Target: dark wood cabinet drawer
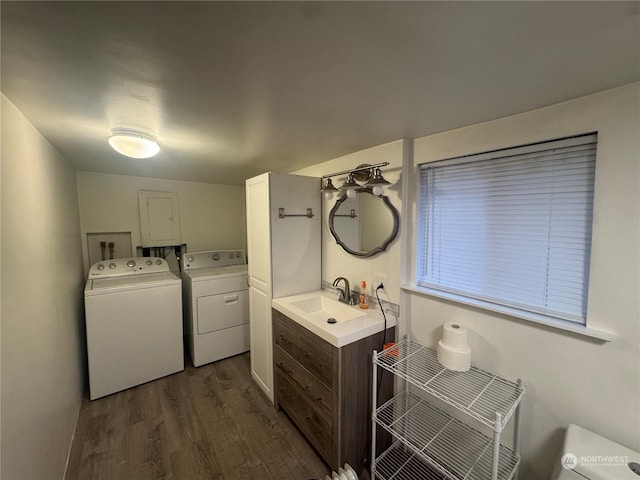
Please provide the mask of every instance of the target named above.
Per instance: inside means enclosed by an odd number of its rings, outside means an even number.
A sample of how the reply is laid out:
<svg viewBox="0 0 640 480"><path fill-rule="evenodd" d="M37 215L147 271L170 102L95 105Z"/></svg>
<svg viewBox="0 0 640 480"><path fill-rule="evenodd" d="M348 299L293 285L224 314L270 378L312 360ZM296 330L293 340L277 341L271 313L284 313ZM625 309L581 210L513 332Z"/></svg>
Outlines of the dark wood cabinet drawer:
<svg viewBox="0 0 640 480"><path fill-rule="evenodd" d="M274 343L287 353L314 376L330 389L332 388L333 368L333 347L327 342L318 337L297 324L276 310L273 310L274 328Z"/></svg>
<svg viewBox="0 0 640 480"><path fill-rule="evenodd" d="M321 383L316 380L311 374L278 346L274 348L274 362L277 371L284 375L302 391L310 403L327 422L331 422L332 402L332 394L331 390Z"/></svg>
<svg viewBox="0 0 640 480"><path fill-rule="evenodd" d="M370 450L369 440L371 436L372 351L380 349L385 338L384 332L379 332L339 348L333 346L277 310L273 309L273 352L275 379L275 405L286 412L317 451L334 470L347 463L358 469L363 469L363 452ZM392 375L382 375L379 403L383 403L393 396ZM391 328L386 337L389 341L395 339L395 329ZM390 437L377 436L379 440L390 440Z"/></svg>
<svg viewBox="0 0 640 480"><path fill-rule="evenodd" d="M310 442L325 459L328 463L332 464L331 446L332 448L332 430L331 423L318 413L317 409L313 407L303 391L292 382L289 377L285 374L280 369L276 369L276 392L279 403L302 431Z"/></svg>

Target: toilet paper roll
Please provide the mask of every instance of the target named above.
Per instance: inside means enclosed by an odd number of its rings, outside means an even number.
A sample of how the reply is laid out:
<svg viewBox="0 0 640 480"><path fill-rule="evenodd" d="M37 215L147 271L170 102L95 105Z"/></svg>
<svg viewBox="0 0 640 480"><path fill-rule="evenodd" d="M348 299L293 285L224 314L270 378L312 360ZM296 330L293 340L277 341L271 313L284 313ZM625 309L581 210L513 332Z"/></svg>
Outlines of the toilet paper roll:
<svg viewBox="0 0 640 480"><path fill-rule="evenodd" d="M454 322L448 322L443 325L443 334L442 343L447 346L453 349L464 349L468 347L467 338L467 329L458 323Z"/></svg>
<svg viewBox="0 0 640 480"><path fill-rule="evenodd" d="M437 350L437 361L446 368L450 370L463 372L469 370L471 365L471 349L467 345L465 348L457 349L452 348L442 342L445 339L438 341Z"/></svg>

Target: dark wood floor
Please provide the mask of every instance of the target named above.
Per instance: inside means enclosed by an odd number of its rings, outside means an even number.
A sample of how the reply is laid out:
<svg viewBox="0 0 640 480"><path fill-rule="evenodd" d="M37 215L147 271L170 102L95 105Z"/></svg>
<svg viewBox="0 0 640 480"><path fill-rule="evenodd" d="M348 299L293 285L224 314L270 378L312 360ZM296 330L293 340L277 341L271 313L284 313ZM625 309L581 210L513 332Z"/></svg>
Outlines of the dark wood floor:
<svg viewBox="0 0 640 480"><path fill-rule="evenodd" d="M66 480L87 479L95 480L226 479L268 479L289 480L324 479L329 469L283 412L277 412L250 377L249 354L245 354L197 368L189 365L183 372L91 402L87 398L83 402L71 451Z"/></svg>

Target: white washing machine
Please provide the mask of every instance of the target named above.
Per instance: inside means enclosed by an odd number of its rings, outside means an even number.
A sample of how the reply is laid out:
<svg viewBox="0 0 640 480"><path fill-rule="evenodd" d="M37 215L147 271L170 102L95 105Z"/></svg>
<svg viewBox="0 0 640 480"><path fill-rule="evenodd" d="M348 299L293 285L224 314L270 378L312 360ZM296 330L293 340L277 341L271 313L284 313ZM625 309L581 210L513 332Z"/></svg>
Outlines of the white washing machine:
<svg viewBox="0 0 640 480"><path fill-rule="evenodd" d="M169 270L167 262L160 258L138 257L103 261L95 264L90 269L84 293L90 389L91 400L111 394L183 370L184 366L181 279Z"/></svg>
<svg viewBox="0 0 640 480"><path fill-rule="evenodd" d="M183 299L187 345L193 363L196 367L248 351L250 347L249 336L249 312L247 262L244 252L240 250L221 250L205 252L189 253L182 256Z"/></svg>

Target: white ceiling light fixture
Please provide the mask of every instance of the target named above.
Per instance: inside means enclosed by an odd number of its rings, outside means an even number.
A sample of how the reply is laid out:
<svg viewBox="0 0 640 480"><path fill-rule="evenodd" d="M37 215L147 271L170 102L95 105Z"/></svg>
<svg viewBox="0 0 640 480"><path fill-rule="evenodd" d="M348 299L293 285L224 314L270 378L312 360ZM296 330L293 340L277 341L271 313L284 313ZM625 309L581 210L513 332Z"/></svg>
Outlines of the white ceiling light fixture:
<svg viewBox="0 0 640 480"><path fill-rule="evenodd" d="M138 130L117 128L112 130L112 134L108 140L109 144L114 150L123 155L132 158L140 159L149 158L155 156L160 150L159 144L154 136L148 133Z"/></svg>

